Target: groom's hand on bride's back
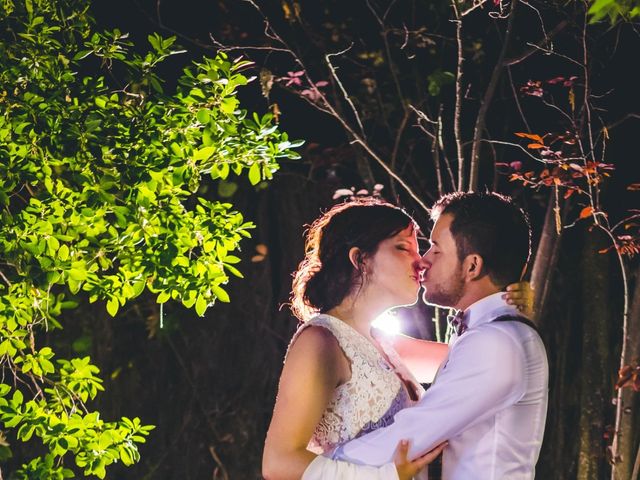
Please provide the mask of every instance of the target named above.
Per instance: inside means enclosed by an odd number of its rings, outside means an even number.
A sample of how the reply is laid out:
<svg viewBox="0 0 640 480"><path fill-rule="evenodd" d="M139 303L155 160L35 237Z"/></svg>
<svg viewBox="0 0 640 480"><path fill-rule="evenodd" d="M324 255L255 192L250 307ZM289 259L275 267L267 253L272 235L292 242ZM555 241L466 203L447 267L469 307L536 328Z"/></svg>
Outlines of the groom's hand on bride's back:
<svg viewBox="0 0 640 480"><path fill-rule="evenodd" d="M444 442L425 454L411 461L408 459L409 443L407 440L401 440L398 445L394 457L394 461L397 471L399 480L410 480L429 464L439 456L447 444L447 442Z"/></svg>

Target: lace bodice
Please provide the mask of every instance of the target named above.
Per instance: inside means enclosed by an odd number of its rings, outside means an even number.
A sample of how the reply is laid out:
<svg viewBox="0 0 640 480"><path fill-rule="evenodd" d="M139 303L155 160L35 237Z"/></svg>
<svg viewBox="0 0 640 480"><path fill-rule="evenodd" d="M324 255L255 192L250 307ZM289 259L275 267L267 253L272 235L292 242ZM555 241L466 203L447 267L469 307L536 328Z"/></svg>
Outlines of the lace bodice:
<svg viewBox="0 0 640 480"><path fill-rule="evenodd" d="M329 315L321 314L302 325L293 337L291 345L304 329L310 326L320 326L330 331L335 337L351 365L351 379L335 389L333 396L313 434L307 448L314 453L321 454L334 448L338 445L376 429L393 423L393 417L399 410L412 404L410 397L398 375L407 378L406 370L398 370L388 362L370 341L346 323ZM399 358L389 345L381 341L381 346L392 363L398 366Z"/></svg>

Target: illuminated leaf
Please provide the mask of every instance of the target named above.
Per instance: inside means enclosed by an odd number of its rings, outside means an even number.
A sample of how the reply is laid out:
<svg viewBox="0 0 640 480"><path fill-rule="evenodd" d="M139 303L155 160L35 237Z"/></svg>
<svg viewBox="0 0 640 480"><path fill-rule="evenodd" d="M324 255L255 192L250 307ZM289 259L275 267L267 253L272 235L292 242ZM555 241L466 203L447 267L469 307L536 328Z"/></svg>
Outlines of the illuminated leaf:
<svg viewBox="0 0 640 480"><path fill-rule="evenodd" d="M119 307L119 303L117 299L118 298L112 298L107 301L106 308L108 313L113 317L117 314Z"/></svg>
<svg viewBox="0 0 640 480"><path fill-rule="evenodd" d="M252 164L249 170L248 177L252 185L255 185L259 183L261 179L260 166L260 164L256 162Z"/></svg>
<svg viewBox="0 0 640 480"><path fill-rule="evenodd" d="M544 142L543 138L541 136L534 134L530 134L522 132L516 132L515 135L522 138L527 138L536 142L539 143L543 144Z"/></svg>
<svg viewBox="0 0 640 480"><path fill-rule="evenodd" d="M594 211L592 207L590 206L586 206L588 207L583 208L580 213L579 218L582 219L586 218L592 215L593 211Z"/></svg>

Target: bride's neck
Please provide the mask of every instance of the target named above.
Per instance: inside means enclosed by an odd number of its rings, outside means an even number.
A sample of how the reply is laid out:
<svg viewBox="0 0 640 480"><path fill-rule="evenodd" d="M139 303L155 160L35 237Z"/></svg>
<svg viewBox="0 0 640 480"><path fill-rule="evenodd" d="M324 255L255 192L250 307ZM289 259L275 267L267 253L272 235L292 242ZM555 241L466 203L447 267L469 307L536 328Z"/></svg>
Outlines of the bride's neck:
<svg viewBox="0 0 640 480"><path fill-rule="evenodd" d="M371 339L371 325L377 316L382 313L379 309L373 307L358 296L354 299L348 298L342 301L340 304L326 312L326 313L335 317L343 321L348 324L357 331L366 337Z"/></svg>

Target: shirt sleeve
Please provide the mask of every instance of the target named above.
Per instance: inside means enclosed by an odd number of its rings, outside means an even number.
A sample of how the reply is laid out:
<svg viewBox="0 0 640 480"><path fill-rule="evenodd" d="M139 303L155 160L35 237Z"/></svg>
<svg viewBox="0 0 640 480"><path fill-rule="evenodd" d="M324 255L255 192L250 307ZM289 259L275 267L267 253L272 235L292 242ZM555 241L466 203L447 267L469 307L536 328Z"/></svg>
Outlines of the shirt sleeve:
<svg viewBox="0 0 640 480"><path fill-rule="evenodd" d="M444 441L453 438L474 424L488 418L508 406L515 404L525 394L525 358L521 346L507 333L492 325L473 331L468 331L453 344L449 355L435 381L416 405L405 409L396 414L392 425L377 430L342 445L333 453L333 458L361 464L380 465L390 462L400 440L407 439L410 443L409 458L413 459L427 452Z"/></svg>

